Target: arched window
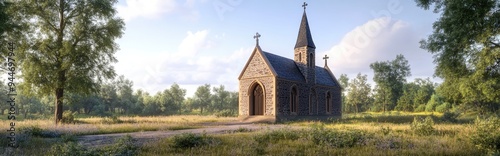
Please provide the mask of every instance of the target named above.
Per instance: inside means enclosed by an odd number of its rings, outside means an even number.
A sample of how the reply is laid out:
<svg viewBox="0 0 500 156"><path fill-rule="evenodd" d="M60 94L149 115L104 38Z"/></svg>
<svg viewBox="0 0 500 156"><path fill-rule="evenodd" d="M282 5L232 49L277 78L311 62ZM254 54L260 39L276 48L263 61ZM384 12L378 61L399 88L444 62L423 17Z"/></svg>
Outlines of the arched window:
<svg viewBox="0 0 500 156"><path fill-rule="evenodd" d="M328 114L331 110L331 96L330 92L327 92L326 97L326 103L325 101L326 105L326 112L328 112Z"/></svg>
<svg viewBox="0 0 500 156"><path fill-rule="evenodd" d="M302 62L301 52L299 52L298 61L298 62Z"/></svg>
<svg viewBox="0 0 500 156"><path fill-rule="evenodd" d="M290 98L290 111L294 113L298 112L297 111L298 99L298 93L296 88L294 87L292 87Z"/></svg>

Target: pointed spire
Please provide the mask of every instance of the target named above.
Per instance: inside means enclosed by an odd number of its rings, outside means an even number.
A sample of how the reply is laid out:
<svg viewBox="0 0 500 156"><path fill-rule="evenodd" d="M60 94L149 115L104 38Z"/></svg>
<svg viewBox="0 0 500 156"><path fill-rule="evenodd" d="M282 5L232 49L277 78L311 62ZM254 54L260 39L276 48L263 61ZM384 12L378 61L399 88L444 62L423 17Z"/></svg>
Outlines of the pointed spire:
<svg viewBox="0 0 500 156"><path fill-rule="evenodd" d="M303 3L304 11L302 19L300 26L296 44L295 47L296 48L306 46L313 48L315 48L315 46L312 37L309 27L309 26L306 13L305 8L307 5L307 3Z"/></svg>

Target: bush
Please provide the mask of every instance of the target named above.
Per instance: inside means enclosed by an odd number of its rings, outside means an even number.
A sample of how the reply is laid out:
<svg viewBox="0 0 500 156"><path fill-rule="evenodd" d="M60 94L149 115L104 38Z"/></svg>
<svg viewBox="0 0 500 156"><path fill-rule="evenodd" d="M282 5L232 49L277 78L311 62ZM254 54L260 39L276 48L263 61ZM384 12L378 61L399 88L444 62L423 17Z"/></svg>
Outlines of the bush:
<svg viewBox="0 0 500 156"><path fill-rule="evenodd" d="M237 115L237 114L229 110L223 110L221 111L220 111L216 113L215 114L216 117L236 117Z"/></svg>
<svg viewBox="0 0 500 156"><path fill-rule="evenodd" d="M74 112L69 111L65 111L63 114L63 116L61 122L64 123L68 124L72 123L74 124L76 120L75 119L76 112L72 113Z"/></svg>
<svg viewBox="0 0 500 156"><path fill-rule="evenodd" d="M54 156L87 156L110 155L137 155L137 146L135 146L133 142L133 138L129 135L118 139L117 139L115 144L98 149L89 149L75 142L71 141L60 144L53 145L47 155Z"/></svg>
<svg viewBox="0 0 500 156"><path fill-rule="evenodd" d="M138 147L134 144L134 139L129 135L127 135L123 137L116 140L116 143L103 149L100 153L99 155L137 155L137 151Z"/></svg>
<svg viewBox="0 0 500 156"><path fill-rule="evenodd" d="M492 117L485 119L481 119L477 118L473 126L475 130L475 132L471 133L470 134L469 138L472 143L472 144L476 145L479 149L487 151L489 155L500 155L500 118L496 117Z"/></svg>
<svg viewBox="0 0 500 156"><path fill-rule="evenodd" d="M54 145L50 150L47 155L52 156L82 156L97 155L93 153L77 143L73 142L69 142L67 143Z"/></svg>
<svg viewBox="0 0 500 156"><path fill-rule="evenodd" d="M436 111L438 112L443 113L450 110L451 108L451 104L450 104L447 102L444 103L436 107Z"/></svg>
<svg viewBox="0 0 500 156"><path fill-rule="evenodd" d="M448 111L445 111L441 117L442 122L443 121L452 122L456 122L458 117L460 114L460 113Z"/></svg>
<svg viewBox="0 0 500 156"><path fill-rule="evenodd" d="M333 147L340 148L349 147L347 148L353 147L357 145L365 145L369 137L363 131L357 130L351 130L343 131L330 129L326 129L322 126L316 126L311 129L311 132L307 133L309 134L309 139L313 141L315 144L326 145Z"/></svg>
<svg viewBox="0 0 500 156"><path fill-rule="evenodd" d="M424 119L418 118L419 117L414 117L414 120L411 125L411 129L414 133L414 134L426 136L434 134L435 130L433 126L434 124L434 122L431 116L429 116Z"/></svg>
<svg viewBox="0 0 500 156"><path fill-rule="evenodd" d="M173 143L171 145L172 148L180 149L184 149L202 146L212 144L216 144L220 142L220 141L206 135L205 134L201 135L190 133L182 133L184 134L177 135L172 138Z"/></svg>
<svg viewBox="0 0 500 156"><path fill-rule="evenodd" d="M26 136L27 137L32 137L30 136L38 137L51 138L60 137L61 135L62 134L52 131L45 131L42 129L37 125L31 125L33 126L25 127L20 128L20 132Z"/></svg>
<svg viewBox="0 0 500 156"><path fill-rule="evenodd" d="M274 143L280 140L298 140L296 139L300 138L300 132L286 129L278 129L280 130L275 130L267 132L254 136L254 140L260 144L263 144L271 142Z"/></svg>

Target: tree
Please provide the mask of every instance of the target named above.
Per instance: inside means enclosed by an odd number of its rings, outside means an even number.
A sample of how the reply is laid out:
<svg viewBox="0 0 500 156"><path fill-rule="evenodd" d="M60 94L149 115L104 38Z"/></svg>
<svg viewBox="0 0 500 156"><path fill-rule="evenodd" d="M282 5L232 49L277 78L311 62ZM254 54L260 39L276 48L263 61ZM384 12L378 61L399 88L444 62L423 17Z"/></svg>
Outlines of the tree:
<svg viewBox="0 0 500 156"><path fill-rule="evenodd" d="M339 82L343 90L342 93L342 104L343 112L347 112L351 110L349 103L348 105L347 102L346 94L349 90L349 79L346 74L341 74L339 78Z"/></svg>
<svg viewBox="0 0 500 156"><path fill-rule="evenodd" d="M114 81L113 84L115 86L117 93L117 98L118 96L117 102L117 106L121 108L124 111L121 113L130 113L130 109L133 109L134 105L136 102L136 100L133 95L133 83L132 81L127 79L122 75L120 76L119 76L117 80Z"/></svg>
<svg viewBox="0 0 500 156"><path fill-rule="evenodd" d="M371 86L367 82L367 75L361 75L361 73L358 73L356 78L352 80L352 81L349 86L350 90L347 96L348 103L354 107L356 113L360 112L360 108L368 106L371 102L371 98L370 96L371 90Z"/></svg>
<svg viewBox="0 0 500 156"><path fill-rule="evenodd" d="M16 52L21 65L23 82L35 87L38 94L47 95L51 94L55 96L55 117L56 125L62 118L64 93L67 92L88 94L99 90L99 84L105 79L110 79L115 76L115 72L111 64L117 61L113 54L119 47L114 41L123 34L124 24L123 20L116 16L117 11L112 7L118 0L94 0L90 1L78 0L53 0L49 1L27 0L13 3L12 9L16 11L11 14L15 17L17 23L23 26L22 35L14 36L18 41Z"/></svg>
<svg viewBox="0 0 500 156"><path fill-rule="evenodd" d="M396 106L397 101L403 93L403 86L406 81L406 77L411 75L410 68L408 61L403 57L405 56L401 55L397 55L395 60L382 62L377 62L370 64L370 68L374 71L374 75L373 80L377 83L376 92L376 102L383 107L383 111L390 110Z"/></svg>
<svg viewBox="0 0 500 156"><path fill-rule="evenodd" d="M220 111L224 110L229 104L229 98L230 94L227 90L226 92L224 85L220 85L217 89L217 87L213 87L212 91L214 92L212 99L213 105L213 107Z"/></svg>
<svg viewBox="0 0 500 156"><path fill-rule="evenodd" d="M210 90L210 84L204 84L206 85L199 86L196 91L194 97L193 97L195 101L195 107L200 108L201 114L203 114L203 112L204 108L208 108L207 107L211 102L211 95L212 97Z"/></svg>
<svg viewBox="0 0 500 156"><path fill-rule="evenodd" d="M456 0L452 1L436 0L417 0L417 6L427 10L434 5L434 12L442 15L433 25L434 31L427 39L420 42L422 48L427 50L434 55L434 61L437 65L435 71L435 75L444 79L440 87L446 99L454 103L458 102L474 106L471 108L480 108L481 110L494 111L498 110L500 106L500 40L498 40L500 33L500 13L499 8L500 2L495 0Z"/></svg>
<svg viewBox="0 0 500 156"><path fill-rule="evenodd" d="M169 90L169 96L168 96L171 100L173 105L179 114L183 113L182 112L182 108L181 110L182 105L184 102L186 93L186 89L180 88L180 87L177 83L173 83L175 84L172 84Z"/></svg>

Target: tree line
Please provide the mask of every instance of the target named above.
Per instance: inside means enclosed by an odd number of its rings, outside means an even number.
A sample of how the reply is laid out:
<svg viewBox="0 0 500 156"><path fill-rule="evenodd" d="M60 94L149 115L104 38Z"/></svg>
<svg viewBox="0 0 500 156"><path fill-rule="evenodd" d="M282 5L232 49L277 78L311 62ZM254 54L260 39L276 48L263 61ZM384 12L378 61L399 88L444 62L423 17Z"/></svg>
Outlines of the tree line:
<svg viewBox="0 0 500 156"><path fill-rule="evenodd" d="M168 88L162 91L152 94L142 90L133 90L133 82L127 79L123 76L120 76L115 79L102 84L97 92L88 94L66 92L64 101L65 105L62 109L66 112L71 112L77 114L84 114L90 116L136 115L150 116L165 115L199 114L201 115L214 114L218 116L237 116L238 110L238 92L235 92L226 90L224 85L214 86L207 84L199 86L192 97L186 97L186 89L181 88L178 84L174 83ZM54 111L54 96L36 96L24 94L17 94L17 110L16 114L25 118L34 118L42 116L50 116ZM0 105L0 114L5 114L9 109L8 105ZM8 97L2 93L2 100L6 101ZM2 89L7 87L3 82Z"/></svg>

